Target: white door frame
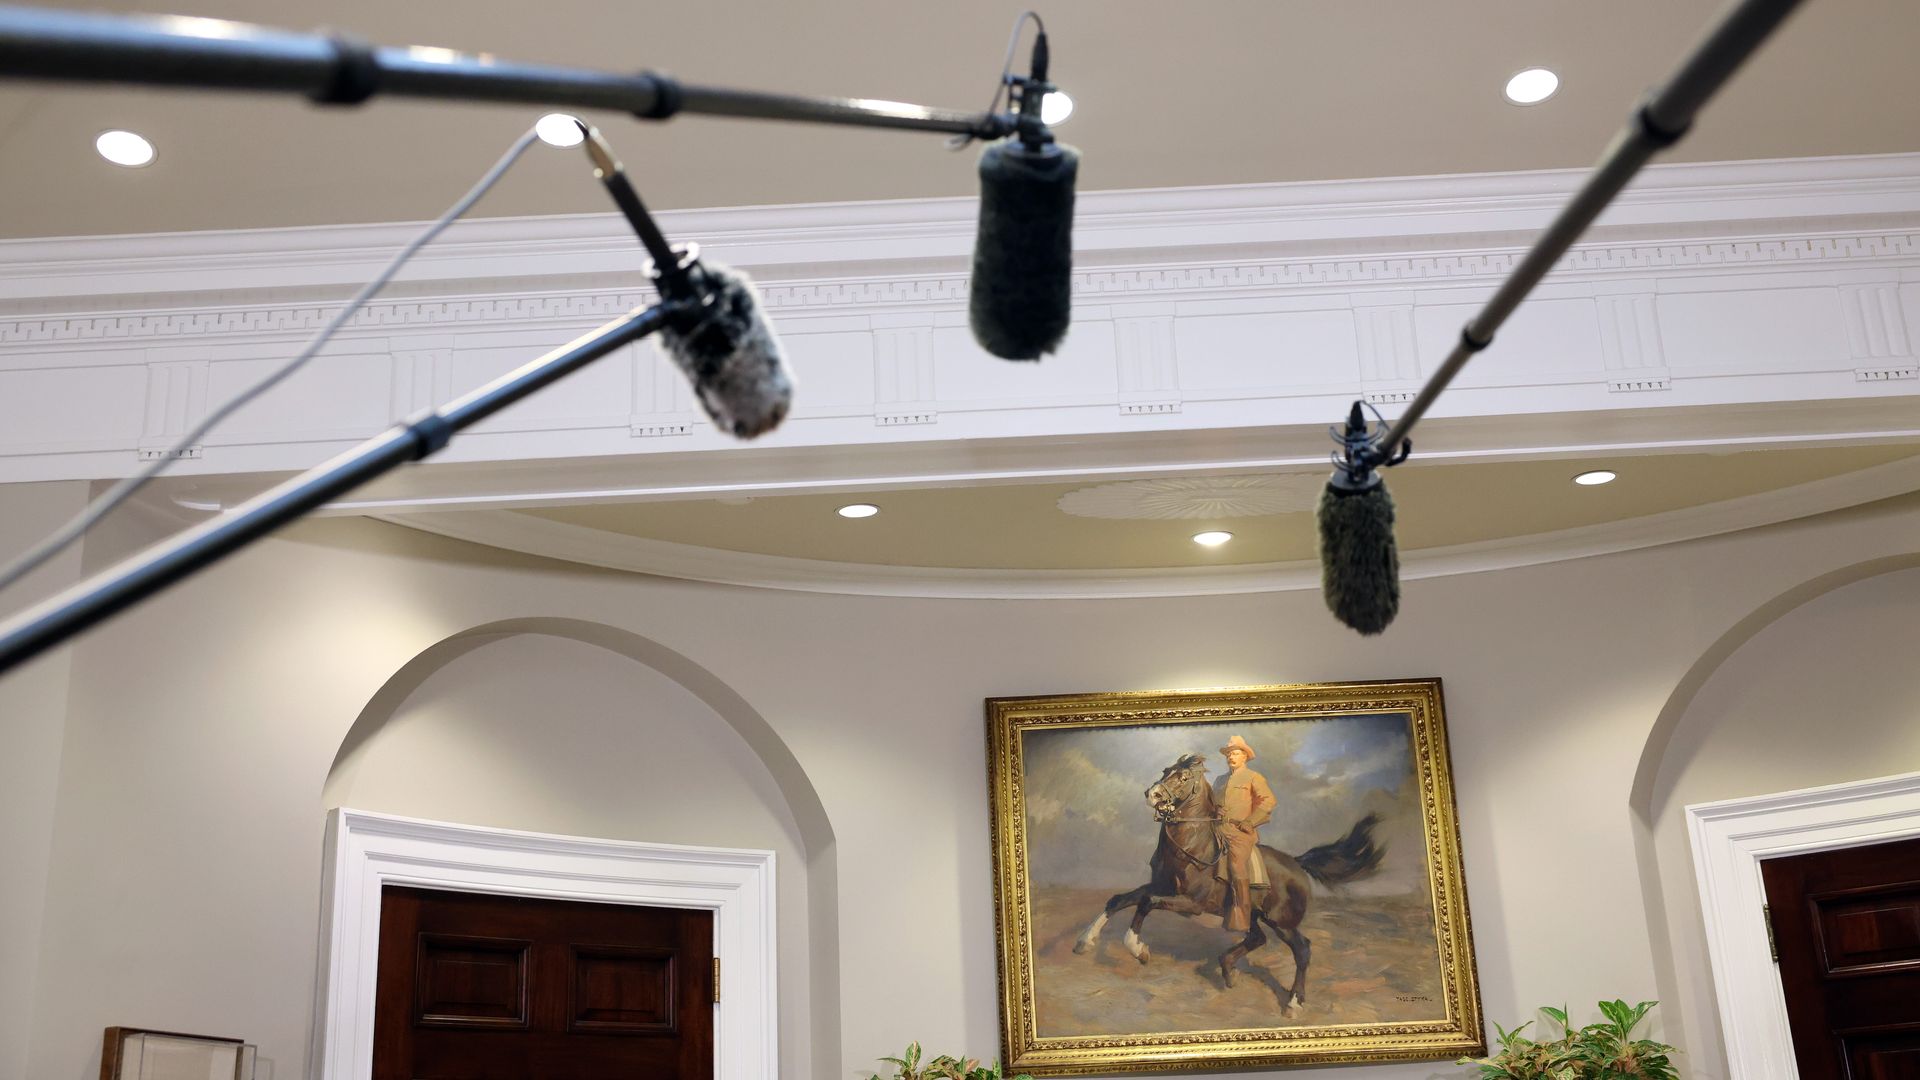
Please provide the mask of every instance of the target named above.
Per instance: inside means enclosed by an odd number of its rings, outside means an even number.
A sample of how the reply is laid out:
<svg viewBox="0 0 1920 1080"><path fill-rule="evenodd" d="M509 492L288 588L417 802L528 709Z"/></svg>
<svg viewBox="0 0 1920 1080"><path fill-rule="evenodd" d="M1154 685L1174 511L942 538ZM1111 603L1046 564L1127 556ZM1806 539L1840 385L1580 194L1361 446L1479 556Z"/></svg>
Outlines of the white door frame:
<svg viewBox="0 0 1920 1080"><path fill-rule="evenodd" d="M722 999L715 1007L715 1080L774 1080L778 1077L774 852L701 848L541 834L427 821L339 808L328 814L315 1023L310 1057L317 1080L370 1080L381 888L388 884L499 894L711 910L714 914L715 947L725 978Z"/></svg>
<svg viewBox="0 0 1920 1080"><path fill-rule="evenodd" d="M1685 807L1731 1080L1798 1080L1781 983L1771 958L1763 910L1766 901L1759 863L1765 858L1920 837L1920 772L1843 784Z"/></svg>

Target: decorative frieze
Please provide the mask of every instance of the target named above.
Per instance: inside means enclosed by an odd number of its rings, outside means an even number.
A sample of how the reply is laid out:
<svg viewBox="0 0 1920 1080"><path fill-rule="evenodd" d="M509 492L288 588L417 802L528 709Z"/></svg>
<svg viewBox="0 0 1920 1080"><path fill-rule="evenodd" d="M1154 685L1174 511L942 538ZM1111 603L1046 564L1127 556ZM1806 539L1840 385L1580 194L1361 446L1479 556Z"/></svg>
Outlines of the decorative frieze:
<svg viewBox="0 0 1920 1080"><path fill-rule="evenodd" d="M1384 408L1408 402L1465 317L1505 276L1551 199L1504 176L1475 191L1471 177L1446 180L1439 199L1408 199L1434 179L1351 186L1380 206L1322 187L1275 186L1266 205L1243 189L1091 194L1087 205L1122 207L1077 222L1076 321L1062 353L1032 366L992 362L965 337L967 216L942 202L926 222L859 207L698 212L695 231L723 237L730 263L764 271L758 291L795 367L799 394L781 437L787 445L856 445L886 426L903 442L1327 424L1329 402L1361 397ZM1682 380L1689 405L1881 395L1898 388L1864 385L1919 378L1909 327L1920 314L1920 154L1907 177L1883 159L1786 167L1777 163L1652 174L1633 224L1571 251L1447 400L1453 416L1587 413L1675 401ZM311 266L305 233L276 244L235 234L236 255L208 236L34 241L0 264L0 318L0 481L125 473L130 450L159 451L253 372L269 370L334 313L331 304L284 298L336 263ZM340 333L336 346L245 430L223 430L216 459L184 471L271 469L466 391L524 350L527 358L649 300L577 220L513 222L498 242L425 253L405 297L374 302ZM678 370L646 342L572 377L470 446L468 461L732 448L707 420ZM1752 206L1793 207L1790 227L1771 219L1739 224ZM557 244L535 263L511 259L521 244ZM1661 177L1710 176L1695 195ZM135 296L151 308L90 313ZM787 225L726 230L725 217ZM1487 232L1461 236L1461 207ZM1777 172L1782 195L1758 198Z"/></svg>

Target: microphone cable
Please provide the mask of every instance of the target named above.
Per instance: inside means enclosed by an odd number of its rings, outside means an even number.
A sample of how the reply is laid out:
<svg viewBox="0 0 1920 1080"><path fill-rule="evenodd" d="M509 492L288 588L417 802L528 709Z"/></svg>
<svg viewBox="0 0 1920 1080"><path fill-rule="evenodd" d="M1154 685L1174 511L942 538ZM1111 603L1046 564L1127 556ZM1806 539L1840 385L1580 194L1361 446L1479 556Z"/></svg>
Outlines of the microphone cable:
<svg viewBox="0 0 1920 1080"><path fill-rule="evenodd" d="M1044 38L1045 32L1044 24L1037 12L1028 9L1017 16L1009 38L1002 71L996 85L994 93L985 111L989 115L994 115L1007 91L1022 31L1028 20L1035 25L1037 33ZM977 137L971 133L962 133L950 137L945 144L947 149L957 151L970 145Z"/></svg>
<svg viewBox="0 0 1920 1080"><path fill-rule="evenodd" d="M319 330L291 360L212 411L157 458L132 475L120 480L65 524L24 553L0 567L0 591L7 588L74 543L107 514L118 507L221 422L301 369L413 256L477 203L539 137L532 128L523 133L462 198L414 237Z"/></svg>

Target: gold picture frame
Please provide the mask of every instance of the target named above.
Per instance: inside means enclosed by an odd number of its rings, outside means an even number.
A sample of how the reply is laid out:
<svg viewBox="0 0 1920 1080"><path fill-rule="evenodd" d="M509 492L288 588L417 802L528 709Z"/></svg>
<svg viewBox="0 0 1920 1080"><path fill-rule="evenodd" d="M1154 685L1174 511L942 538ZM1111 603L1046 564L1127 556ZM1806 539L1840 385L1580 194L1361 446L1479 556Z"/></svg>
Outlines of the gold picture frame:
<svg viewBox="0 0 1920 1080"><path fill-rule="evenodd" d="M1486 1053L1439 678L1394 681L998 698L986 702L1003 1059L1009 1071L1049 1076L1447 1059ZM1266 885L1253 884L1238 912L1270 945L1232 956L1254 938L1225 926L1235 885L1222 879L1235 851L1258 850ZM1227 768L1228 748L1236 750L1243 772ZM1253 876L1253 855L1236 863Z"/></svg>

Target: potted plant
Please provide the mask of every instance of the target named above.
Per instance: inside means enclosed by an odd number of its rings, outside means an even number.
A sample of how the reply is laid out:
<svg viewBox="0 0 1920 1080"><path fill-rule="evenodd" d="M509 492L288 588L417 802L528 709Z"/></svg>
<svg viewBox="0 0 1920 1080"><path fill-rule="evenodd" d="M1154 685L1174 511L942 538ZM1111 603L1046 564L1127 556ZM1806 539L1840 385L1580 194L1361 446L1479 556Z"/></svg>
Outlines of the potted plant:
<svg viewBox="0 0 1920 1080"><path fill-rule="evenodd" d="M961 1059L943 1054L926 1060L923 1067L921 1045L914 1041L899 1057L886 1057L879 1059L894 1066L894 1073L890 1078L874 1074L868 1080L1033 1080L1028 1075L1004 1076L999 1063L984 1066L976 1059Z"/></svg>
<svg viewBox="0 0 1920 1080"><path fill-rule="evenodd" d="M1676 1048L1649 1040L1633 1038L1632 1033L1656 1003L1646 1001L1630 1007L1622 1000L1598 1002L1604 1020L1576 1030L1570 1026L1567 1009L1544 1008L1540 1010L1563 1028L1560 1037L1547 1041L1535 1041L1522 1034L1531 1021L1509 1031L1496 1024L1498 1051L1486 1059L1461 1058L1459 1063L1478 1065L1481 1080L1679 1080L1680 1073L1671 1060Z"/></svg>

